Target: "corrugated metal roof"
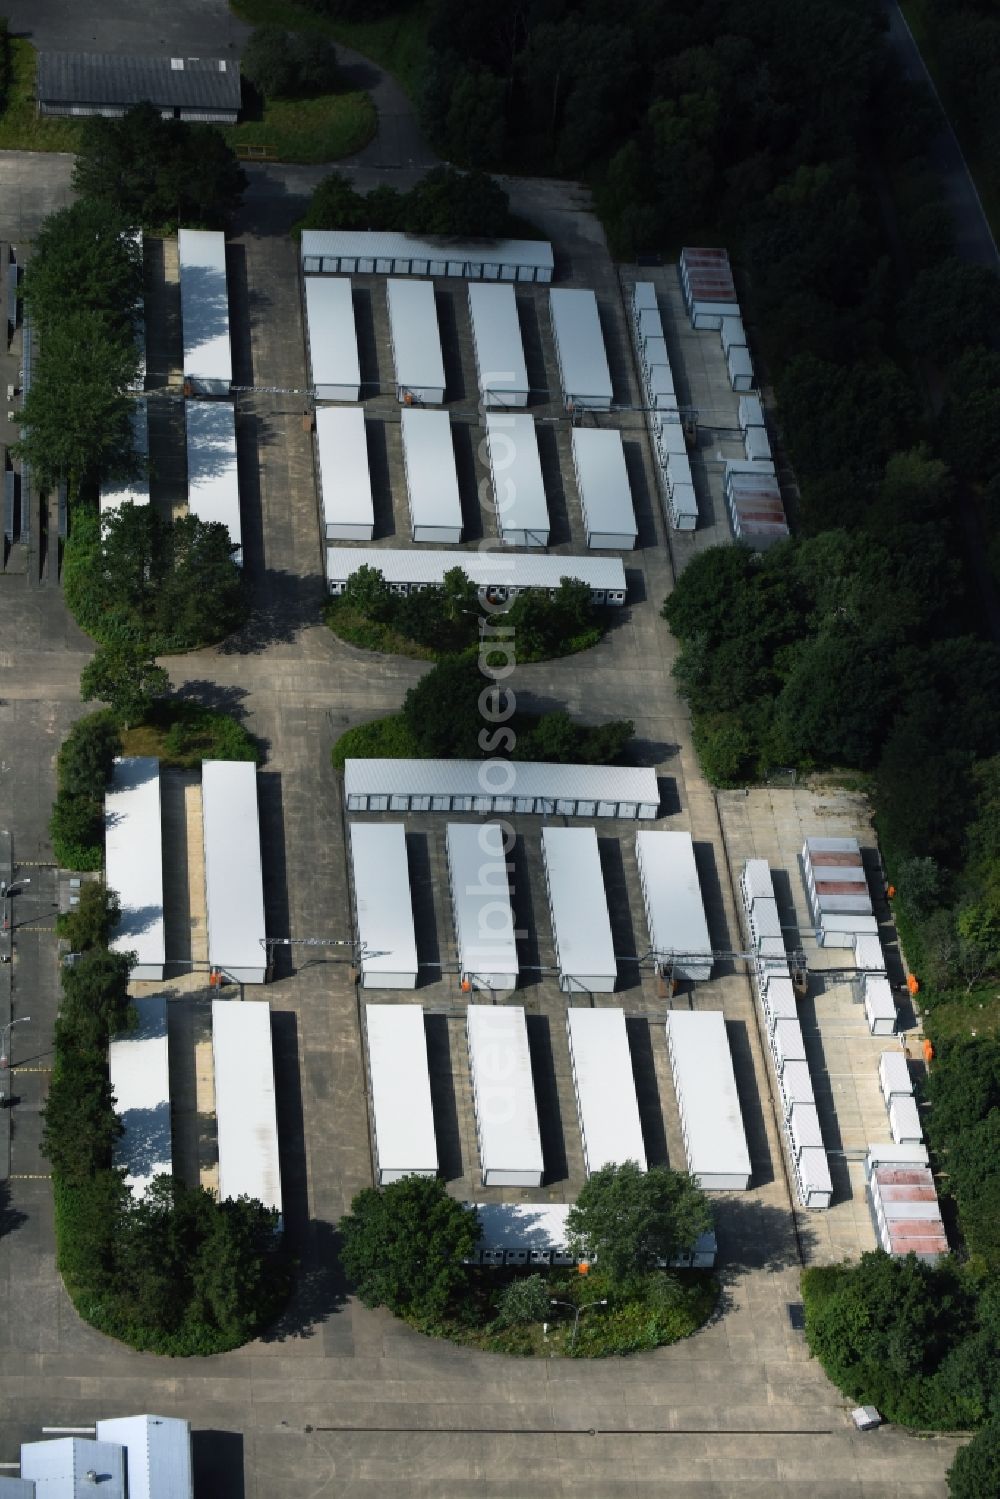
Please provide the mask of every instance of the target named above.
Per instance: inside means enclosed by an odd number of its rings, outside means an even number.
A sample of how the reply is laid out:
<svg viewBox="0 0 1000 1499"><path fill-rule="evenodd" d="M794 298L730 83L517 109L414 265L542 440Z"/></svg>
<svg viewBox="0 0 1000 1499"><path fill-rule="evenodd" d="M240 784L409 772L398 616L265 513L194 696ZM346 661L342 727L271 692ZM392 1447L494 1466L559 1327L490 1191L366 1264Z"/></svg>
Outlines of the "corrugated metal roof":
<svg viewBox="0 0 1000 1499"><path fill-rule="evenodd" d="M212 1032L220 1199L236 1198L244 1194L281 1213L282 1203L277 1130L270 1008L266 1001L215 1000L212 1004Z"/></svg>
<svg viewBox="0 0 1000 1499"><path fill-rule="evenodd" d="M576 981L579 988L589 987L585 980L600 977L616 980L617 972L606 894L595 829L591 827L542 827L542 850L555 942L561 975L565 981Z"/></svg>
<svg viewBox="0 0 1000 1499"><path fill-rule="evenodd" d="M474 1203L467 1205L475 1208L483 1231L479 1247L483 1249L533 1249L550 1250L563 1248L567 1241L566 1220L571 1207L567 1204L553 1203Z"/></svg>
<svg viewBox="0 0 1000 1499"><path fill-rule="evenodd" d="M350 526L374 528L374 512L367 441L363 408L359 406L334 407L322 406L316 408L316 433L320 486L325 526Z"/></svg>
<svg viewBox="0 0 1000 1499"><path fill-rule="evenodd" d="M620 558L514 552L505 548L497 550L448 550L329 546L326 557L327 578L331 584L345 581L362 566L377 568L389 584L440 584L449 570L459 566L479 588L533 587L557 588L564 576L585 582L596 591L625 593L626 585L624 568Z"/></svg>
<svg viewBox="0 0 1000 1499"><path fill-rule="evenodd" d="M588 1173L631 1160L645 1170L647 1165L624 1013L618 1008L595 1009L570 1007L567 1012L567 1025L575 1089Z"/></svg>
<svg viewBox="0 0 1000 1499"><path fill-rule="evenodd" d="M781 1075L781 1089L789 1104L811 1104L815 1102L813 1087L808 1064L804 1061L790 1061L783 1069Z"/></svg>
<svg viewBox="0 0 1000 1499"><path fill-rule="evenodd" d="M101 1474L100 1491L101 1499L125 1499L125 1451L118 1444L74 1436L22 1444L20 1449L21 1477L34 1481L39 1499L93 1499L96 1485L86 1476L91 1470Z"/></svg>
<svg viewBox="0 0 1000 1499"><path fill-rule="evenodd" d="M386 231L303 230L301 238L301 253L303 260L311 257L445 260L538 267L552 271L554 260L551 244L541 240L497 239L465 240L453 238L424 238Z"/></svg>
<svg viewBox="0 0 1000 1499"><path fill-rule="evenodd" d="M433 283L429 281L389 278L386 283L386 291L396 383L407 390L418 393L422 390L445 390L445 373Z"/></svg>
<svg viewBox="0 0 1000 1499"><path fill-rule="evenodd" d="M668 1013L666 1027L678 1104L685 1129L688 1169L696 1176L730 1175L750 1177L751 1167L723 1012L674 1010Z"/></svg>
<svg viewBox="0 0 1000 1499"><path fill-rule="evenodd" d="M549 533L549 518L534 420L529 414L487 413L485 420L487 449L500 531L529 532L539 537L539 544L546 544ZM470 290L509 289L470 283Z"/></svg>
<svg viewBox="0 0 1000 1499"><path fill-rule="evenodd" d="M550 312L553 335L556 342L563 392L566 399L581 405L609 406L613 397L613 388L595 294L592 290L559 288L550 291Z"/></svg>
<svg viewBox="0 0 1000 1499"><path fill-rule="evenodd" d="M188 478L188 505L190 512L206 523L220 523L226 526L238 561L242 554L242 532L234 408L230 401L189 401L185 402Z"/></svg>
<svg viewBox="0 0 1000 1499"><path fill-rule="evenodd" d="M480 391L485 395L526 394L529 388L515 294L512 284L469 281L468 296Z"/></svg>
<svg viewBox="0 0 1000 1499"><path fill-rule="evenodd" d="M380 1174L436 1174L438 1163L423 1013L421 1005L366 1004L365 1010L374 1130Z"/></svg>
<svg viewBox="0 0 1000 1499"><path fill-rule="evenodd" d="M513 988L518 974L518 962L509 889L507 857L503 845L503 831L497 823L449 823L445 831L455 927L459 958L463 974L488 982L493 977L499 986L506 979Z"/></svg>
<svg viewBox="0 0 1000 1499"><path fill-rule="evenodd" d="M350 824L350 843L355 893L355 906L359 941L372 955L361 958L364 971L376 988L379 973L418 973L418 964L404 823L394 822L367 823L355 821Z"/></svg>
<svg viewBox="0 0 1000 1499"><path fill-rule="evenodd" d="M178 232L182 330L184 350L183 375L194 380L228 385L232 379L232 364L225 245L223 232L180 228Z"/></svg>
<svg viewBox="0 0 1000 1499"><path fill-rule="evenodd" d="M541 1181L543 1162L524 1008L520 1006L471 1004L467 1008L467 1034L483 1173L535 1175Z"/></svg>
<svg viewBox="0 0 1000 1499"><path fill-rule="evenodd" d="M138 966L160 969L149 977L161 978L165 956L162 836L159 760L149 757L118 758L113 763L111 782L105 794L105 836L106 884L120 896L121 916L110 944L114 950L136 952Z"/></svg>
<svg viewBox="0 0 1000 1499"><path fill-rule="evenodd" d="M36 96L41 104L88 104L125 107L147 101L163 108L187 108L212 111L238 111L241 103L240 68L235 60L184 58L42 50L38 55Z"/></svg>
<svg viewBox="0 0 1000 1499"><path fill-rule="evenodd" d="M400 416L410 517L414 531L422 527L451 528L461 534L463 522L450 420L448 412L405 408ZM414 286L427 283L399 283Z"/></svg>
<svg viewBox="0 0 1000 1499"><path fill-rule="evenodd" d="M637 532L632 496L620 431L616 429L583 428L573 427L571 435L574 465L588 537L605 535L631 537L634 542Z"/></svg>
<svg viewBox="0 0 1000 1499"><path fill-rule="evenodd" d="M504 766L504 790L512 796L658 805L659 797L655 770L647 768L561 764L543 762L422 759L348 759L345 763L345 789L348 796L359 794L497 795L497 765Z"/></svg>
<svg viewBox="0 0 1000 1499"><path fill-rule="evenodd" d="M360 369L351 282L348 277L305 276L304 281L308 339L313 386L360 386Z"/></svg>
<svg viewBox="0 0 1000 1499"><path fill-rule="evenodd" d="M711 965L712 947L691 836L685 831L639 831L636 835L636 853L643 887L652 948L656 954L704 954Z"/></svg>
<svg viewBox="0 0 1000 1499"><path fill-rule="evenodd" d="M151 1415L136 1416L98 1420L96 1429L98 1440L118 1442L126 1448L128 1499L192 1499L193 1491L190 1428L187 1420Z"/></svg>
<svg viewBox="0 0 1000 1499"><path fill-rule="evenodd" d="M920 1143L923 1139L923 1133L916 1102L912 1095L896 1095L889 1100L888 1108L891 1134L898 1143Z"/></svg>
<svg viewBox="0 0 1000 1499"><path fill-rule="evenodd" d="M788 1120L791 1133L797 1148L804 1149L808 1147L823 1149L823 1142L817 1109L814 1104L796 1103L791 1107Z"/></svg>
<svg viewBox="0 0 1000 1499"><path fill-rule="evenodd" d="M823 1146L810 1146L802 1149L798 1161L798 1171L804 1186L812 1193L832 1193L832 1182L830 1174L827 1154Z"/></svg>
<svg viewBox="0 0 1000 1499"><path fill-rule="evenodd" d="M202 767L202 795L208 946L208 959L211 965L228 970L266 969L264 904L257 793L257 766L251 762L204 760Z"/></svg>
<svg viewBox="0 0 1000 1499"><path fill-rule="evenodd" d="M125 1181L136 1198L143 1197L155 1176L172 1172L172 1141L166 996L161 995L131 1000L137 1015L137 1028L113 1037L109 1046L109 1076L115 1099L115 1110L125 1131L113 1148L114 1165L126 1171Z"/></svg>

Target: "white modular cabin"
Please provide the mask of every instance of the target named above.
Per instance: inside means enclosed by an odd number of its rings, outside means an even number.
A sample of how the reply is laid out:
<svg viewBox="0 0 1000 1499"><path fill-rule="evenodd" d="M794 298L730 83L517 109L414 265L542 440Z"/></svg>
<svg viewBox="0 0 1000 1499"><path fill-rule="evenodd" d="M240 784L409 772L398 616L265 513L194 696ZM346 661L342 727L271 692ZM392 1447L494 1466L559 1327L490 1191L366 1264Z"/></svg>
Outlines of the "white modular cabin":
<svg viewBox="0 0 1000 1499"><path fill-rule="evenodd" d="M647 376L654 370L659 369L671 370L670 362L664 337L651 334L643 339L641 351L642 364L644 372ZM671 374L670 383L670 389L674 388Z"/></svg>
<svg viewBox="0 0 1000 1499"><path fill-rule="evenodd" d="M659 809L659 791L655 770L648 768L572 765L549 762L400 759L349 759L345 761L344 784L348 812L458 812L482 814L512 812L590 818L655 819Z"/></svg>
<svg viewBox="0 0 1000 1499"><path fill-rule="evenodd" d="M480 394L485 407L514 408L527 406L530 394L516 300L513 286L506 283L489 283L469 281L468 298Z"/></svg>
<svg viewBox="0 0 1000 1499"><path fill-rule="evenodd" d="M475 990L510 991L516 987L519 969L508 880L509 867L503 827L498 823L448 823L446 833L449 880L461 980Z"/></svg>
<svg viewBox="0 0 1000 1499"><path fill-rule="evenodd" d="M303 272L307 274L373 274L389 276L429 276L433 278L452 277L471 280L551 283L554 275L554 259L551 244L543 240L487 239L465 242L454 238L424 239L393 231L303 230L300 247Z"/></svg>
<svg viewBox="0 0 1000 1499"><path fill-rule="evenodd" d="M235 561L242 564L242 536L235 419L234 408L230 402L202 402L186 401L185 406L188 482L188 510L205 523L219 522L227 527Z"/></svg>
<svg viewBox="0 0 1000 1499"><path fill-rule="evenodd" d="M125 1171L125 1183L135 1198L143 1198L156 1175L172 1173L172 1141L166 996L160 995L130 1000L137 1014L137 1027L112 1037L109 1047L109 1075L114 1098L114 1109L125 1131L113 1145L113 1166Z"/></svg>
<svg viewBox="0 0 1000 1499"><path fill-rule="evenodd" d="M765 427L765 420L763 406L760 397L756 395L739 396L738 405L738 416L741 432L746 433L750 427Z"/></svg>
<svg viewBox="0 0 1000 1499"><path fill-rule="evenodd" d="M881 942L877 934L859 932L855 934L853 942L855 963L860 972L885 973L885 960Z"/></svg>
<svg viewBox="0 0 1000 1499"><path fill-rule="evenodd" d="M257 791L257 767L253 762L205 760L202 766L202 809L209 967L241 985L265 983L267 963L261 848Z"/></svg>
<svg viewBox="0 0 1000 1499"><path fill-rule="evenodd" d="M612 993L617 985L617 969L606 894L595 828L542 827L542 858L550 910L560 989L565 992Z"/></svg>
<svg viewBox="0 0 1000 1499"><path fill-rule="evenodd" d="M467 1010L467 1032L472 1089L483 1187L536 1187L542 1185L543 1161L525 1015L523 1006L470 1004Z"/></svg>
<svg viewBox="0 0 1000 1499"><path fill-rule="evenodd" d="M245 1195L282 1215L282 1204L270 1008L267 1001L214 1000L212 1004L212 1035L218 1163L219 1199L224 1201Z"/></svg>
<svg viewBox="0 0 1000 1499"><path fill-rule="evenodd" d="M307 340L313 390L318 401L358 402L360 395L361 382L357 335L351 282L349 278L306 276L304 280Z"/></svg>
<svg viewBox="0 0 1000 1499"><path fill-rule="evenodd" d="M749 1189L751 1174L750 1160L736 1086L731 1053L722 1012L673 1010L667 1014L666 1029L669 1053L688 1167L704 1190L740 1191Z"/></svg>
<svg viewBox="0 0 1000 1499"><path fill-rule="evenodd" d="M673 529L686 531L696 529L699 513L696 494L693 484L677 483L668 491L667 506L667 518Z"/></svg>
<svg viewBox="0 0 1000 1499"><path fill-rule="evenodd" d="M122 912L109 945L116 952L133 952L137 959L130 976L132 980L161 982L164 976L165 949L160 768L158 759L149 757L115 758L110 783L105 794L105 878L107 889L117 892Z"/></svg>
<svg viewBox="0 0 1000 1499"><path fill-rule="evenodd" d="M573 427L571 437L574 472L578 488L588 548L633 550L636 544L637 527L621 435L618 430Z"/></svg>
<svg viewBox="0 0 1000 1499"><path fill-rule="evenodd" d="M377 1185L383 1186L409 1175L436 1177L438 1164L423 1007L409 1004L367 1004L365 1008L368 1070L372 1104L372 1125L377 1165Z"/></svg>
<svg viewBox="0 0 1000 1499"><path fill-rule="evenodd" d="M672 373L668 365L656 365L645 372L645 387L650 406L659 411L677 410L677 400Z"/></svg>
<svg viewBox="0 0 1000 1499"><path fill-rule="evenodd" d="M124 504L147 506L150 498L148 464L149 447L147 402L143 397L133 402L130 415L133 451L137 462L136 476L121 480L107 480L100 485L99 506L102 519L112 515Z"/></svg>
<svg viewBox="0 0 1000 1499"><path fill-rule="evenodd" d="M359 964L363 987L379 989L415 988L418 976L418 963L404 823L398 822L355 822L350 823L350 844L354 883L356 928L360 953Z"/></svg>
<svg viewBox="0 0 1000 1499"><path fill-rule="evenodd" d="M779 1087L786 1111L797 1104L815 1104L815 1098L810 1071L807 1062L803 1061L788 1062L778 1073Z"/></svg>
<svg viewBox="0 0 1000 1499"><path fill-rule="evenodd" d="M128 1499L194 1499L190 1423L183 1419L145 1414L96 1421L97 1441L116 1443L125 1449Z"/></svg>
<svg viewBox="0 0 1000 1499"><path fill-rule="evenodd" d="M748 426L744 431L744 444L747 462L764 462L770 464L772 460L772 454L766 428L762 426Z"/></svg>
<svg viewBox="0 0 1000 1499"><path fill-rule="evenodd" d="M915 1098L911 1095L894 1095L888 1102L888 1110L890 1129L894 1142L899 1145L921 1144L924 1137Z"/></svg>
<svg viewBox="0 0 1000 1499"><path fill-rule="evenodd" d="M786 1066L794 1062L805 1062L807 1058L799 1018L778 1018L771 1029L770 1042L776 1065L779 1072Z"/></svg>
<svg viewBox="0 0 1000 1499"><path fill-rule="evenodd" d="M793 1158L797 1160L807 1148L823 1148L823 1143L818 1114L815 1104L794 1103L790 1108L787 1117L787 1130Z"/></svg>
<svg viewBox="0 0 1000 1499"><path fill-rule="evenodd" d="M636 315L644 309L658 310L658 303L655 284L651 282L638 282L633 285L631 297L633 311Z"/></svg>
<svg viewBox="0 0 1000 1499"><path fill-rule="evenodd" d="M585 1169L588 1176L606 1166L634 1161L645 1171L647 1163L624 1013L621 1009L570 1007L567 1011L567 1033Z"/></svg>
<svg viewBox="0 0 1000 1499"><path fill-rule="evenodd" d="M316 439L317 467L325 541L371 541L374 533L374 511L364 413L360 406L342 408L327 406L316 408Z"/></svg>
<svg viewBox="0 0 1000 1499"><path fill-rule="evenodd" d="M740 887L745 908L749 909L756 898L774 900L774 888L769 866L766 860L755 858L746 861L740 876Z"/></svg>
<svg viewBox="0 0 1000 1499"><path fill-rule="evenodd" d="M798 1008L793 983L787 974L768 973L766 969L763 974L757 976L762 1001L768 1022L771 1031L777 1022L784 1019L798 1020Z"/></svg>
<svg viewBox="0 0 1000 1499"><path fill-rule="evenodd" d="M644 350L651 340L659 344L664 343L664 333L661 316L658 309L639 309L635 314L635 325L640 347Z"/></svg>
<svg viewBox="0 0 1000 1499"><path fill-rule="evenodd" d="M665 468L668 487L672 495L674 489L681 487L687 489L693 488L693 483L689 458L686 452L679 452L675 450L668 453Z"/></svg>
<svg viewBox="0 0 1000 1499"><path fill-rule="evenodd" d="M744 326L740 316L735 315L722 317L720 325L720 336L723 353L727 355L731 347L745 347L747 342Z"/></svg>
<svg viewBox="0 0 1000 1499"><path fill-rule="evenodd" d="M546 547L549 541L549 517L533 416L525 414L486 414L485 421L487 450L497 519L498 534L505 546ZM473 286L469 288L481 291L510 290L504 287Z"/></svg>
<svg viewBox="0 0 1000 1499"><path fill-rule="evenodd" d="M491 603L503 603L532 588L554 593L565 576L588 584L594 604L620 607L626 600L626 578L620 558L590 556L532 555L505 550L464 550L459 553L433 550L329 546L326 555L327 580L330 593L341 595L350 577L363 565L379 570L392 592L401 595L442 583L447 571L458 565Z"/></svg>
<svg viewBox="0 0 1000 1499"><path fill-rule="evenodd" d="M613 390L596 298L593 290L558 288L549 292L551 323L560 375L564 405L569 409L611 410Z"/></svg>
<svg viewBox="0 0 1000 1499"><path fill-rule="evenodd" d="M126 1499L125 1450L119 1443L98 1441L80 1436L67 1436L22 1443L20 1447L20 1480L29 1484L33 1499L86 1499L91 1493L100 1494L100 1499Z"/></svg>
<svg viewBox="0 0 1000 1499"><path fill-rule="evenodd" d="M902 1051L894 1050L880 1053L878 1072L881 1090L887 1105L894 1096L913 1096L913 1086L906 1056Z"/></svg>
<svg viewBox="0 0 1000 1499"><path fill-rule="evenodd" d="M825 914L820 922L816 925L816 936L819 945L830 948L852 949L856 938L860 934L876 935L878 931L878 921L874 915L856 914L834 914Z"/></svg>
<svg viewBox="0 0 1000 1499"><path fill-rule="evenodd" d="M225 235L221 232L180 228L178 235L184 380L195 394L211 396L228 395L232 384L232 363L226 262Z"/></svg>
<svg viewBox="0 0 1000 1499"><path fill-rule="evenodd" d="M832 1201L833 1189L827 1153L823 1146L803 1148L794 1163L795 1173L801 1202L807 1209L828 1209Z"/></svg>
<svg viewBox="0 0 1000 1499"><path fill-rule="evenodd" d="M674 411L673 417L664 417L655 427L656 443L662 466L666 468L668 459L671 455L688 456L688 448L683 426Z"/></svg>
<svg viewBox="0 0 1000 1499"><path fill-rule="evenodd" d="M711 979L713 953L691 835L682 831L644 831L637 832L635 840L636 855L652 951L657 966L671 970L675 978L698 982Z"/></svg>
<svg viewBox="0 0 1000 1499"><path fill-rule="evenodd" d="M401 414L402 447L413 542L457 545L462 539L463 521L450 419L447 412L420 410L406 407ZM406 285L418 285L423 283L402 283Z"/></svg>
<svg viewBox="0 0 1000 1499"><path fill-rule="evenodd" d="M397 400L408 405L412 403L440 405L445 399L445 374L433 282L390 279L385 283L395 375Z"/></svg>
<svg viewBox="0 0 1000 1499"><path fill-rule="evenodd" d="M754 381L753 368L749 350L732 345L727 354L727 365L732 390L739 392L748 392L752 390Z"/></svg>

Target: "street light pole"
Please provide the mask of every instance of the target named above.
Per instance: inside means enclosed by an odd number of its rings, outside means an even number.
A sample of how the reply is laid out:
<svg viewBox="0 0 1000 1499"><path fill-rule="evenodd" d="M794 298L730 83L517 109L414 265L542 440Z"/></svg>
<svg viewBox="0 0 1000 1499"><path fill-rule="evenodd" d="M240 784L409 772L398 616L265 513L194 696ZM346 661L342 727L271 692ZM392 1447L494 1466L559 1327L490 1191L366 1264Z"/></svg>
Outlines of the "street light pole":
<svg viewBox="0 0 1000 1499"><path fill-rule="evenodd" d="M574 1321L570 1344L571 1349L575 1347L580 1317L583 1312L597 1306L605 1306L609 1303L607 1298L598 1299L578 1306L574 1304L550 1297L550 1304L563 1306L574 1312Z"/></svg>
<svg viewBox="0 0 1000 1499"><path fill-rule="evenodd" d="M13 1019L0 1029L0 1070L7 1070L9 1066L8 1050L12 1028L19 1023L27 1023L31 1017L27 1016Z"/></svg>

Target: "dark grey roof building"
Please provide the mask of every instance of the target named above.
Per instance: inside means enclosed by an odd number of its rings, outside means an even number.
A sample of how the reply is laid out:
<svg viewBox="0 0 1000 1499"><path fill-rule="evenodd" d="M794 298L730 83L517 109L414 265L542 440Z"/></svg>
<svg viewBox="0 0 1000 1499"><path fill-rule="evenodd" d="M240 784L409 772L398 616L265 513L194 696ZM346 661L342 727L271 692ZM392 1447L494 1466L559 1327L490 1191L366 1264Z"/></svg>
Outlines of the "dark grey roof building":
<svg viewBox="0 0 1000 1499"><path fill-rule="evenodd" d="M164 118L225 123L236 123L241 100L239 67L234 60L42 51L38 57L36 94L39 114L68 116L99 115L118 118L132 105L148 101L157 107Z"/></svg>

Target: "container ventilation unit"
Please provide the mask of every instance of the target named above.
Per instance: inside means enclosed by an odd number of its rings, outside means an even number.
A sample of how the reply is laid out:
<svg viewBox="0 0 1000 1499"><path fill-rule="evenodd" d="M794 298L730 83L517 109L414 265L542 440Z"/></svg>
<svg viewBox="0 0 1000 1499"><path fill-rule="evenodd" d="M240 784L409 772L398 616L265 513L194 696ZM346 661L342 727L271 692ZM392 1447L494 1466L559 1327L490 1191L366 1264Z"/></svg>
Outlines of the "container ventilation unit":
<svg viewBox="0 0 1000 1499"><path fill-rule="evenodd" d="M446 833L449 879L462 984L472 988L505 991L514 990L518 977L518 963L508 881L508 863L504 831L500 824L478 823L448 823Z"/></svg>
<svg viewBox="0 0 1000 1499"><path fill-rule="evenodd" d="M542 857L551 915L560 989L566 992L614 992L617 980L617 971L606 895L596 833L593 828L564 828L542 827Z"/></svg>
<svg viewBox="0 0 1000 1499"><path fill-rule="evenodd" d="M504 784L491 788L484 778L482 761L403 759L347 759L343 783L349 812L410 812L517 813L588 818L655 819L659 809L659 791L655 771L648 768L572 765L543 762L508 762L503 765Z"/></svg>
<svg viewBox="0 0 1000 1499"><path fill-rule="evenodd" d="M641 831L636 834L635 849L652 952L657 965L668 970L674 978L698 982L710 979L713 965L712 948L691 836L687 832Z"/></svg>
<svg viewBox="0 0 1000 1499"><path fill-rule="evenodd" d="M631 491L620 432L616 429L603 429L573 427L571 436L574 471L578 488L588 548L634 550L637 531Z"/></svg>
<svg viewBox="0 0 1000 1499"><path fill-rule="evenodd" d="M716 1011L673 1011L667 1015L666 1033L688 1167L704 1190L741 1191L750 1188L751 1167L723 1013Z"/></svg>
<svg viewBox="0 0 1000 1499"><path fill-rule="evenodd" d="M413 542L439 544L458 544L462 537L462 514L449 413L404 409L401 420L403 455Z"/></svg>
<svg viewBox="0 0 1000 1499"><path fill-rule="evenodd" d="M432 1177L438 1173L438 1162L423 1011L421 1006L398 1004L366 1004L365 1011L368 1068L372 1105L372 1121L379 1186L383 1186L409 1175Z"/></svg>
<svg viewBox="0 0 1000 1499"><path fill-rule="evenodd" d="M487 451L497 519L498 534L505 546L544 547L549 544L549 518L541 467L534 418L525 414L488 414L485 419ZM478 286L479 291L510 290L506 288Z"/></svg>
<svg viewBox="0 0 1000 1499"><path fill-rule="evenodd" d="M549 293L551 322L565 407L574 409L611 410L613 390L595 293L588 289L554 289Z"/></svg>
<svg viewBox="0 0 1000 1499"><path fill-rule="evenodd" d="M316 411L316 442L319 484L325 536L327 541L371 541L374 530L374 513L364 415L361 407L319 407Z"/></svg>
<svg viewBox="0 0 1000 1499"><path fill-rule="evenodd" d="M404 281L391 279L385 284L396 384L396 395L399 402L438 405L445 400L445 379L439 327L433 285L428 281Z"/></svg>
<svg viewBox="0 0 1000 1499"><path fill-rule="evenodd" d="M164 976L165 951L161 801L159 760L149 757L128 757L114 760L110 784L105 794L105 873L107 888L119 894L121 913L109 946L116 952L134 952L137 960L131 971L132 980L161 982Z"/></svg>
<svg viewBox="0 0 1000 1499"><path fill-rule="evenodd" d="M480 394L485 407L514 408L528 406L529 388L515 294L512 286L469 281L468 298Z"/></svg>
<svg viewBox="0 0 1000 1499"><path fill-rule="evenodd" d="M373 823L351 822L350 827L350 845L354 880L355 904L361 981L365 988L415 988L418 975L418 965L404 824L396 822Z"/></svg>
<svg viewBox="0 0 1000 1499"><path fill-rule="evenodd" d="M327 278L307 276L305 280L306 331L313 388L317 399L323 401L358 402L360 394L360 366L351 281L347 278Z"/></svg>
<svg viewBox="0 0 1000 1499"><path fill-rule="evenodd" d="M634 1160L644 1171L647 1165L624 1013L621 1009L571 1008L567 1012L567 1028L572 1074L582 1141L585 1170L588 1176L606 1166Z"/></svg>
<svg viewBox="0 0 1000 1499"><path fill-rule="evenodd" d="M532 588L553 594L565 577L588 584L593 604L618 607L626 601L626 580L623 566L619 558L589 556L529 555L504 550L448 552L436 550L329 546L326 557L328 588L336 596L343 592L348 580L364 565L379 570L392 592L401 595L433 585L441 585L447 572L458 565L492 603L503 603Z"/></svg>
<svg viewBox="0 0 1000 1499"><path fill-rule="evenodd" d="M184 379L195 393L202 395L227 395L233 383L224 233L181 228L178 232Z"/></svg>
<svg viewBox="0 0 1000 1499"><path fill-rule="evenodd" d="M520 1006L470 1004L466 1013L470 1068L483 1187L540 1187L544 1172L524 1008Z"/></svg>

